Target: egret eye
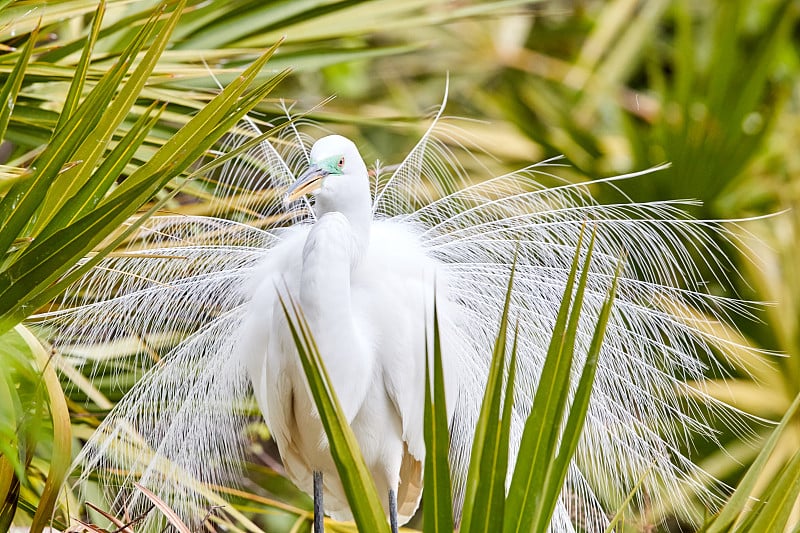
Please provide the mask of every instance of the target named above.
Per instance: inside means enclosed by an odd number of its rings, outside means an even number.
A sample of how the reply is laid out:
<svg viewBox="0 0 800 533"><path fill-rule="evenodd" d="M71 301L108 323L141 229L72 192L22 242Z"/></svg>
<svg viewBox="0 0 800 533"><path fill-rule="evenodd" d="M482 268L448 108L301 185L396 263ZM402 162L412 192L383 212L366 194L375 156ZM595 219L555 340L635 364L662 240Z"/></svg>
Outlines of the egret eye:
<svg viewBox="0 0 800 533"><path fill-rule="evenodd" d="M345 163L345 161L344 157L341 157L338 162L337 165L339 169L342 169Z"/></svg>

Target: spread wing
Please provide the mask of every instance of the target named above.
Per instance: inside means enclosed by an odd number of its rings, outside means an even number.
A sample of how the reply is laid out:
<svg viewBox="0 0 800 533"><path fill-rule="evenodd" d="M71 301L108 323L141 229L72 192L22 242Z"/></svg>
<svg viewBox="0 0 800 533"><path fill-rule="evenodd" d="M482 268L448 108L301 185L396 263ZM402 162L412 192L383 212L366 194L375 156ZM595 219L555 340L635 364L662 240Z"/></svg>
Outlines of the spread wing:
<svg viewBox="0 0 800 533"><path fill-rule="evenodd" d="M599 205L581 184L546 189L536 184L537 173L549 172L546 167L536 166L465 188L422 207L409 219L427 227L420 236L427 253L447 268L451 291L465 308L468 327L462 331L487 352L496 333L509 275L509 266L516 260L515 287L512 296L511 317L520 327L511 465L517 452L522 425L529 412L571 262L583 227L596 233L596 243L589 274L586 301L579 326L572 394L602 305L619 261L624 261L615 303L600 356L595 383L582 437L570 470L555 523L569 531L571 516L584 515L589 530L603 529L607 519L600 502L609 497L621 501L642 481L645 488L636 494L685 496L693 491L712 505L716 496L697 479L711 480L680 451L688 438L687 428L713 438L713 433L698 414L707 408L729 418L733 412L701 392L707 360L714 364L716 350L730 351L732 341L709 334L686 309L698 309L714 319L725 320L730 313L747 313L747 304L705 294L694 257L713 263L718 256L713 236L725 239L725 228L689 219L676 203ZM463 409L455 416L473 428L483 386L466 386ZM479 383L486 380L486 366L468 354L460 358L468 375ZM456 471L465 471L467 452L456 453ZM582 501L580 510L572 507L574 501ZM602 471L602 479L592 473Z"/></svg>
<svg viewBox="0 0 800 533"><path fill-rule="evenodd" d="M184 517L202 517L213 498L202 486L220 485L237 477L243 446L241 404L250 392L245 368L235 357L234 331L243 320L247 281L278 239L271 233L234 222L206 217L154 217L145 223L127 249L103 260L66 293L61 310L36 317L44 335L50 335L59 354L78 367L94 368L94 374L115 376L121 369L145 375L112 410L81 451L75 465L82 481L97 473L113 505L111 513L141 515L151 504L132 486L135 481L148 488ZM156 528L151 521L142 528Z"/></svg>

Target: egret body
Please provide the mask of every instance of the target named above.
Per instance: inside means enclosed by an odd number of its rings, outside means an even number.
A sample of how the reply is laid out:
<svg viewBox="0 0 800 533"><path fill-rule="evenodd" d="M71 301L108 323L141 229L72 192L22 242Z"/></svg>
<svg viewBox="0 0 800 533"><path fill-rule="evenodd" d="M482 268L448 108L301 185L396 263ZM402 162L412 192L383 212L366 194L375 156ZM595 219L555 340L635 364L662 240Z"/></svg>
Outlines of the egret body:
<svg viewBox="0 0 800 533"><path fill-rule="evenodd" d="M310 153L311 166L288 190L287 201L308 193L315 195L316 223L283 242L262 266L263 276L239 335L258 402L280 451L288 476L302 489L312 495L315 471L322 474L326 512L338 519L352 518L314 403L307 389L306 380L280 304L280 288L285 286L299 301L346 417L353 430L389 517L402 525L412 517L420 502L425 449L422 428L425 382L426 316L431 316L435 262L427 257L413 234L399 224L373 224L368 170L355 145L343 136L331 135L316 141ZM448 406L452 415L459 388L457 362L446 358ZM451 339L450 328L455 318L451 312L444 323L444 339Z"/></svg>

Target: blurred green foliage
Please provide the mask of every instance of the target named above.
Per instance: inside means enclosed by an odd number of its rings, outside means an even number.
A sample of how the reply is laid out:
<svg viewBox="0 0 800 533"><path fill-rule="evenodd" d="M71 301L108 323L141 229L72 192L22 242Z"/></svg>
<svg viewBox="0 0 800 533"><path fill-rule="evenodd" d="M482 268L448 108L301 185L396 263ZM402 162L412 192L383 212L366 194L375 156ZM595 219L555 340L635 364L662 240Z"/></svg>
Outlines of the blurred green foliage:
<svg viewBox="0 0 800 533"><path fill-rule="evenodd" d="M739 320L725 331L730 338L765 351L762 358L731 354L728 379L710 387L711 393L763 419L778 421L800 392L800 198L800 82L798 3L790 0L580 0L467 2L449 1L262 1L188 2L164 50L117 125L107 128L102 160L132 132L138 142L96 199L105 202L121 182L151 161L171 137L247 66L285 35L285 41L253 82L265 83L286 67L294 73L257 104L256 118L262 126L281 112L275 104L280 98L304 112L335 93L337 98L309 114L325 128L356 138L366 158L397 163L417 139L426 112L441 100L448 73L451 84L448 114L478 120L456 122L477 157L462 162L476 179L552 155L564 154L573 167L564 177L577 180L614 175L670 161L671 169L619 184L627 195L642 201L684 198L703 200L695 215L712 218L768 217L731 225L743 241L724 250L731 263L729 278L710 285L712 291L770 303L754 310L756 320ZM80 101L88 97L147 21L158 1L110 1L95 43L90 47L91 21L99 2L84 0L50 2L0 0L0 95L6 104L0 112L0 195L5 195L38 168L35 163ZM3 369L0 381L0 497L18 504L16 522L28 523L34 515L52 459L53 422L32 423L32 413L53 413L37 362L30 344L19 345L10 329L0 341ZM279 468L264 437L254 437L247 489L235 494L235 505L262 527L285 531L308 518L309 502L269 467ZM89 380L68 360L60 359L58 366L72 420L75 449L137 376ZM774 428L767 423L753 423L748 434L719 423L725 451L698 441L695 457L711 473L735 487ZM766 490L800 445L800 425L789 422L753 484L754 496ZM189 205L174 195L180 187L198 193L186 167L155 198L172 211L202 213L208 200ZM5 268L30 242L30 236L1 229ZM670 509L653 509L622 521L629 530L651 530ZM65 272L84 251L77 250L56 267ZM129 73L118 80L117 90L132 81ZM40 279L39 293L56 278ZM265 428L254 422L253 435L263 435ZM30 306L13 315L15 320L34 309ZM86 250L108 244L97 238ZM0 525L13 513L2 508ZM139 53L132 67L145 60Z"/></svg>

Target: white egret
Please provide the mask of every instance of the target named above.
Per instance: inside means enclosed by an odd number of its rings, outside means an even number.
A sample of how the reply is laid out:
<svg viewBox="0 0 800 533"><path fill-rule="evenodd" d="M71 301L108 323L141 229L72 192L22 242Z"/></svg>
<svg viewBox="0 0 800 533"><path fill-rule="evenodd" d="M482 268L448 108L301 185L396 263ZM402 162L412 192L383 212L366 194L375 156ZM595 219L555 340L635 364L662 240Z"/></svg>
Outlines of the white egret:
<svg viewBox="0 0 800 533"><path fill-rule="evenodd" d="M346 497L338 478L336 467L326 446L324 429L315 413L314 402L306 391L305 377L281 307L277 287L284 285L297 297L327 368L338 397L395 528L411 519L420 502L425 449L423 431L425 316L432 316L430 284L438 263L426 255L416 235L400 225L373 223L368 171L355 145L344 137L333 135L317 140L310 153L311 166L288 190L287 201L313 192L317 222L276 246L255 277L260 280L238 335L241 342L238 353L245 358L258 402L278 446L288 477L309 494L319 494L311 484L323 481L326 512L337 519L351 519ZM443 328L448 379L446 385L451 416L459 388L454 329L458 308L439 299L446 321ZM436 282L442 287L445 279L440 271Z"/></svg>
<svg viewBox="0 0 800 533"><path fill-rule="evenodd" d="M241 191L277 190L290 195L293 224L270 225L269 215L284 209L280 200L263 209L254 202L235 206L255 224L210 217L158 216L145 222L130 250L105 259L69 292L62 311L43 317L57 333L57 346L77 363L94 358L87 346L105 345L110 350L123 350L132 340L145 364L170 338L182 337L117 405L82 451L80 462L85 476L96 471L112 481L115 508L134 516L148 504L131 483L146 485L187 520L202 518L216 497L206 487L234 479L243 449L241 403L253 390L290 476L304 491L311 492L315 471L323 474L326 510L338 518L349 514L319 425L280 312L276 287L286 286L302 306L388 512L395 510L388 493L396 491L398 522L406 521L418 506L423 453L421 418L425 318L436 274L444 324L448 400L453 435L452 462L456 475L464 472L512 259L517 252L517 270L511 312L520 325L517 387L511 456L513 463L581 227L588 222L598 231L576 351L579 360L590 342L594 321L622 252L628 256L600 358L584 432L553 519L552 531L602 531L609 519L603 501L622 501L636 486L656 508L660 500L691 491L710 502L715 495L702 484L703 473L680 451L689 430L711 435L700 413L719 406L702 391L703 375L716 350L732 346L707 321L747 312L746 304L705 294L692 257L701 257L713 267L718 251L709 233L725 236L723 226L689 219L675 202L597 204L583 185L538 186L536 177L549 174L553 161L470 184L432 133L440 116L394 173L371 178L353 142L337 136L321 139L308 154L306 138L296 132L274 145L266 142L226 169L219 191L233 205ZM314 210L301 195L314 192Z"/></svg>

